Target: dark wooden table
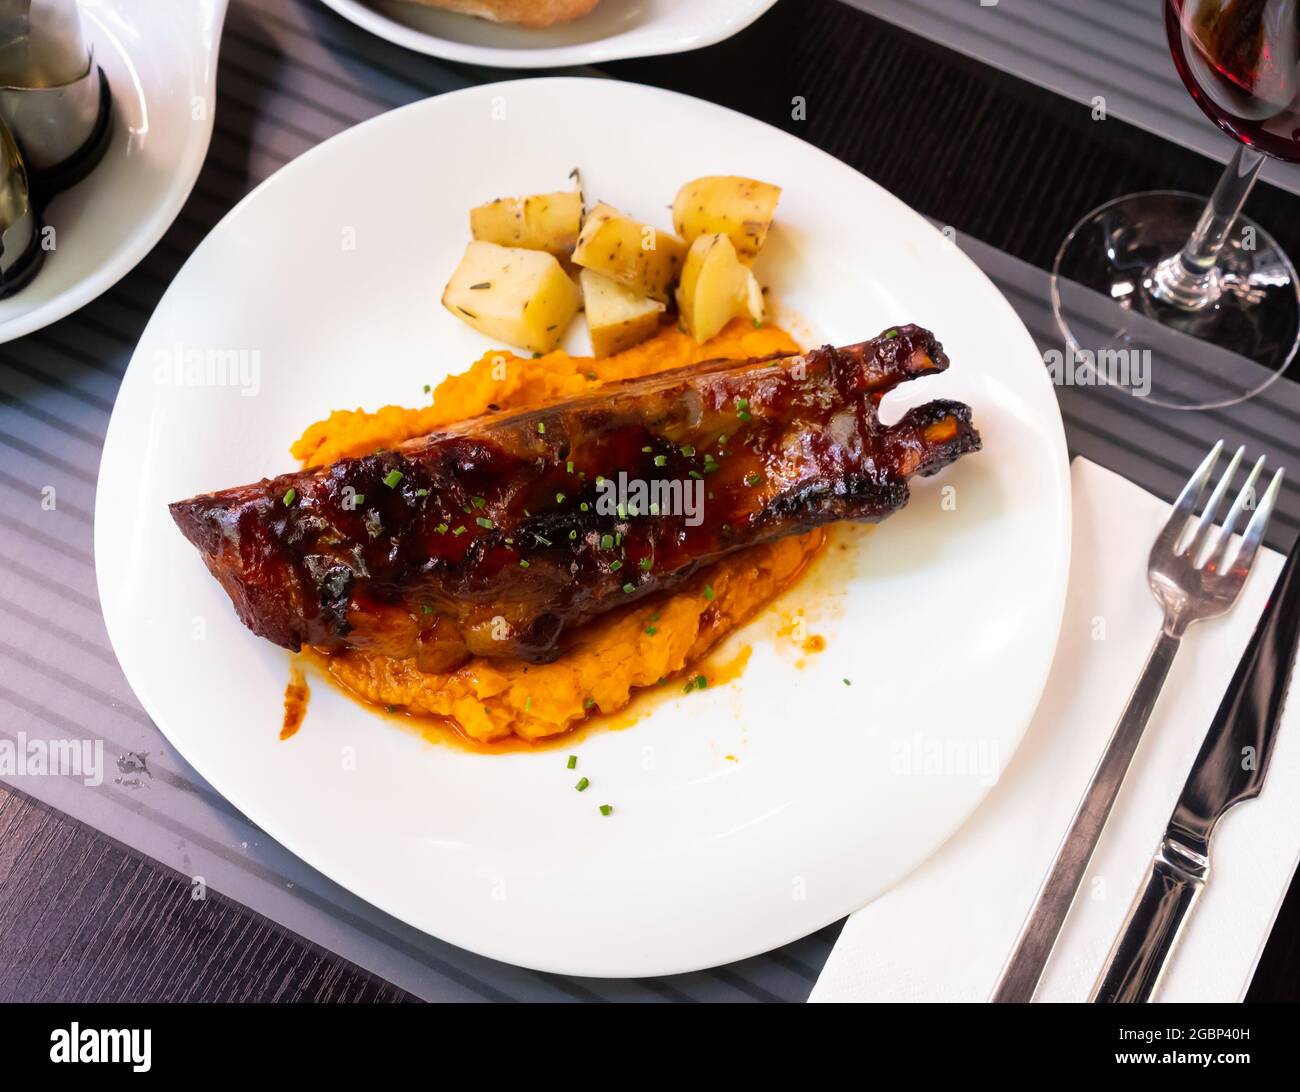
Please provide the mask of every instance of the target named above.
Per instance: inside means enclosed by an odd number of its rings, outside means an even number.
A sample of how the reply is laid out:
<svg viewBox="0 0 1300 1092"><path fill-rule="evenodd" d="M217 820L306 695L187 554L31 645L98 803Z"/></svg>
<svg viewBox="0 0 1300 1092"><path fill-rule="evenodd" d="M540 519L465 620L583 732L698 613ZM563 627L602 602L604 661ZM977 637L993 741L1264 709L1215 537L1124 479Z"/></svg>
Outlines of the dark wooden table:
<svg viewBox="0 0 1300 1092"><path fill-rule="evenodd" d="M602 65L610 76L668 87L719 102L796 133L859 169L920 211L1044 268L1061 237L1080 215L1108 198L1136 190L1170 188L1209 192L1221 168L1205 158L1112 119L1095 123L1086 109L902 32L832 0L785 0L745 32L715 47L680 56ZM410 996L218 894L196 904L188 898L189 880L15 791L0 787L0 1000L174 1001L397 1001ZM1249 1000L1300 1000L1300 886L1294 882L1250 989ZM1261 185L1247 209L1294 255L1300 255L1300 198ZM223 55L218 82L218 114L251 125L246 109L228 106L220 92L228 64ZM799 95L807 102L806 122L791 119L791 100ZM238 71L238 81L274 78L274 65L260 72ZM176 245L161 267L175 271L187 250ZM204 212L211 225L225 209Z"/></svg>

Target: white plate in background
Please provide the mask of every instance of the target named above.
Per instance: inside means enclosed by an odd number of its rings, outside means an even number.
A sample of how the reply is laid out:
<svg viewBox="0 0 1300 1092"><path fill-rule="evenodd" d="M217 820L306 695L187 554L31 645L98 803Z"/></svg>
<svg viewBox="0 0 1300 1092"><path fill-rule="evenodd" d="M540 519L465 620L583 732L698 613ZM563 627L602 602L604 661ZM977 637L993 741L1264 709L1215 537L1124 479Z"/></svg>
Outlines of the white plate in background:
<svg viewBox="0 0 1300 1092"><path fill-rule="evenodd" d="M717 43L743 30L771 7L776 0L604 0L586 16L546 28L530 28L496 23L454 12L396 0L323 0L327 5L357 25L397 45L449 60L492 67L534 68L588 65L605 61L685 52Z"/></svg>
<svg viewBox="0 0 1300 1092"><path fill-rule="evenodd" d="M965 820L1011 757L1037 703L1054 651L1066 590L1070 519L1067 456L1056 398L1033 342L1007 301L961 251L889 193L823 152L748 117L674 93L625 83L564 78L487 85L432 98L368 121L303 154L254 191L200 244L161 300L126 374L107 435L96 503L96 563L111 642L140 701L179 752L244 814L324 874L396 917L461 947L527 967L584 975L639 976L685 971L768 951L857 909L912 870ZM304 728L288 742L278 740L289 655L248 632L166 511L167 502L293 469L288 447L306 425L341 407L421 403L422 388L480 358L489 343L436 303L467 242L467 208L497 195L559 189L577 164L587 191L664 226L676 188L699 174L745 173L785 187L758 273L819 340L847 344L909 320L933 329L954 362L948 373L904 385L884 409L952 396L971 403L986 449L914 487L912 502L835 563L834 609L815 615L810 627L828 642L803 668L758 622L731 641L753 643L752 659L737 681L666 701L628 730L596 732L571 744L592 789L577 794L564 749L483 756L427 742L371 713L316 679ZM256 385L177 386L162 365L188 349L257 354ZM583 348L579 322L568 347Z"/></svg>
<svg viewBox="0 0 1300 1092"><path fill-rule="evenodd" d="M192 189L206 155L213 126L217 56L227 0L187 0L163 3L152 0L80 0L86 38L93 43L95 61L106 73L113 97L114 133L103 159L87 177L54 199L44 213L44 223L54 229L55 242L33 280L14 296L0 301L0 343L28 334L72 313L114 285L148 253L172 224Z"/></svg>

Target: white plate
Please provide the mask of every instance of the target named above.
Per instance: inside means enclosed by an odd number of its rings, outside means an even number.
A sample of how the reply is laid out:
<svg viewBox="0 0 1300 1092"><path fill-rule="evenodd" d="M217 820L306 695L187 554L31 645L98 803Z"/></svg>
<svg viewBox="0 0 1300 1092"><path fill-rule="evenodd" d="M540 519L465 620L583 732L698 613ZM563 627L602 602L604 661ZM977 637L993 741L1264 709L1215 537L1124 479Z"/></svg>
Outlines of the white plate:
<svg viewBox="0 0 1300 1092"><path fill-rule="evenodd" d="M738 959L804 935L861 906L918 864L963 822L1017 746L1046 679L1063 607L1070 541L1067 460L1056 400L1035 346L1009 305L959 249L885 191L827 155L753 119L684 96L630 84L565 78L494 84L440 96L373 119L304 154L250 195L201 244L163 298L129 366L108 432L97 495L96 550L99 589L113 645L141 702L182 755L241 811L319 870L396 917L464 948L528 967L585 975L635 976L676 972ZM250 635L166 513L166 502L293 468L286 448L305 425L337 407L419 403L422 387L480 357L488 343L436 304L467 239L467 208L495 194L555 189L578 164L589 193L661 222L678 185L699 174L745 172L786 187L759 275L825 341L847 343L907 320L933 328L954 360L951 372L901 388L894 406L950 395L972 403L986 450L917 487L911 504L834 565L855 570L830 604L810 590L811 627L829 646L797 671L793 650L754 624L752 660L737 682L669 700L629 730L595 733L575 744L579 772L565 770L565 750L481 756L422 741L316 682L305 726L289 743L278 739L288 654ZM181 353L216 351L258 353L258 388L176 385L166 367ZM931 759L949 744L972 748L973 776Z"/></svg>
<svg viewBox="0 0 1300 1092"><path fill-rule="evenodd" d="M742 31L774 4L770 0L603 0L589 15L541 30L499 24L457 13L394 0L323 0L327 5L362 28L399 45L440 58L492 67L533 68L587 65L610 60L687 52L717 43Z"/></svg>
<svg viewBox="0 0 1300 1092"><path fill-rule="evenodd" d="M80 308L114 285L150 251L175 219L194 185L208 148L213 124L217 54L227 0L197 0L160 4L155 0L80 0L85 31L94 48L95 61L106 71L114 100L114 135L103 159L89 176L56 198L46 211L45 222L55 229L55 244L32 282L13 297L0 301L0 344L42 328Z"/></svg>

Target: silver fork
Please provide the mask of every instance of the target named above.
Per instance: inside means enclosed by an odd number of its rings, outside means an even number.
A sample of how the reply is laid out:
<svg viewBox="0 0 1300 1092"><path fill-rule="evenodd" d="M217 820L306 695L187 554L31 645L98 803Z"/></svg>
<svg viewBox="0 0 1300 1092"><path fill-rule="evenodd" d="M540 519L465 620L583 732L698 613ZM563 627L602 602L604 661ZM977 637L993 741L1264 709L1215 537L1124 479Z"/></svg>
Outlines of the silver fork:
<svg viewBox="0 0 1300 1092"><path fill-rule="evenodd" d="M1235 603L1249 573L1281 487L1283 471L1278 469L1255 509L1235 551L1228 557L1235 530L1250 502L1265 459L1257 460L1216 538L1210 540L1215 515L1243 458L1245 448L1239 448L1216 486L1189 538L1185 533L1224 446L1222 439L1213 447L1179 495L1168 520L1151 549L1148 566L1148 584L1165 612L1161 632L1079 805L991 996L992 1002L1027 1002L1032 998L1088 866L1185 632L1193 623L1225 614Z"/></svg>

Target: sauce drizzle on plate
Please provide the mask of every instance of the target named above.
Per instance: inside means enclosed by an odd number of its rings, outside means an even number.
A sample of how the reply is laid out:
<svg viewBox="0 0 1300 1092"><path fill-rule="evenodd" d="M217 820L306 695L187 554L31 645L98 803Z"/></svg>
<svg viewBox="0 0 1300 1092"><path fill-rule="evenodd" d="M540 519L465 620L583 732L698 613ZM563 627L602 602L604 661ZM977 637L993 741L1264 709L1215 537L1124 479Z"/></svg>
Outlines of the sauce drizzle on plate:
<svg viewBox="0 0 1300 1092"><path fill-rule="evenodd" d="M280 739L287 740L297 733L303 723L307 710L310 697L310 690L301 667L296 663L291 663L289 680L286 686L284 698L284 709Z"/></svg>

